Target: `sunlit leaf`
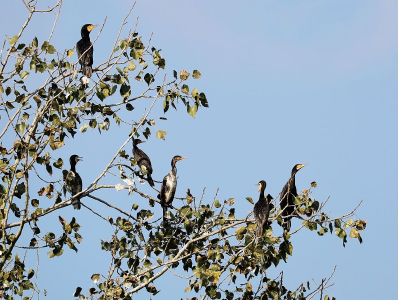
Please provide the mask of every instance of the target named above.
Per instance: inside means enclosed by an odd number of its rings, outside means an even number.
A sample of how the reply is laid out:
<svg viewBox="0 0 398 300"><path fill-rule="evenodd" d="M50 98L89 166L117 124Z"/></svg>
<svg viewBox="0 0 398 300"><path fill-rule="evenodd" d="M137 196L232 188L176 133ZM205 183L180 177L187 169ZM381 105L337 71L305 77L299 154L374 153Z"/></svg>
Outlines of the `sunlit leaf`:
<svg viewBox="0 0 398 300"><path fill-rule="evenodd" d="M190 74L184 70L181 70L180 73L180 79L182 80L186 80L188 79Z"/></svg>
<svg viewBox="0 0 398 300"><path fill-rule="evenodd" d="M156 134L156 138L159 138L165 140L166 131L158 130Z"/></svg>
<svg viewBox="0 0 398 300"><path fill-rule="evenodd" d="M24 80L26 78L30 75L29 74L27 71L23 71L20 75L20 78Z"/></svg>
<svg viewBox="0 0 398 300"><path fill-rule="evenodd" d="M9 40L9 44L13 45L17 42L18 38L18 35L15 35L14 37Z"/></svg>
<svg viewBox="0 0 398 300"><path fill-rule="evenodd" d="M201 74L198 70L194 70L192 76L194 79L197 79L201 77Z"/></svg>

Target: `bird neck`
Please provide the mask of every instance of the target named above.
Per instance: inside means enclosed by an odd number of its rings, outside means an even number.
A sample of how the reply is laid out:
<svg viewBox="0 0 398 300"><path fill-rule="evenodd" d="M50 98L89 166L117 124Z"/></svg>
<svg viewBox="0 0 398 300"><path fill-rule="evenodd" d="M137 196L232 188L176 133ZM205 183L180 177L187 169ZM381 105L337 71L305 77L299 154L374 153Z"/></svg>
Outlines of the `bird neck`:
<svg viewBox="0 0 398 300"><path fill-rule="evenodd" d="M291 185L294 185L295 183L295 177L296 171L294 174L293 172L291 179L290 178Z"/></svg>
<svg viewBox="0 0 398 300"><path fill-rule="evenodd" d="M71 171L75 173L76 173L76 167L75 169L76 165L77 164L71 164Z"/></svg>
<svg viewBox="0 0 398 300"><path fill-rule="evenodd" d="M82 39L88 41L90 41L90 38L89 33L83 32L81 34Z"/></svg>
<svg viewBox="0 0 398 300"><path fill-rule="evenodd" d="M172 165L172 170L171 171L174 176L176 176L177 172L177 170L174 160L172 164L171 167Z"/></svg>
<svg viewBox="0 0 398 300"><path fill-rule="evenodd" d="M260 200L264 199L264 189L261 189L259 198Z"/></svg>

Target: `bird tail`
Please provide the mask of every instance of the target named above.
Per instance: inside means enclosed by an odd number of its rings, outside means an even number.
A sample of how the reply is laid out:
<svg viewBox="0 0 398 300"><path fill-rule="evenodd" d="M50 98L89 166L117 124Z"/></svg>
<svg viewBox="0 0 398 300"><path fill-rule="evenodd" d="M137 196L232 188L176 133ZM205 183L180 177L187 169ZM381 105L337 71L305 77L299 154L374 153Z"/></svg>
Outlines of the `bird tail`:
<svg viewBox="0 0 398 300"><path fill-rule="evenodd" d="M154 187L154 183L152 178L151 175L152 174L147 173L147 178L148 182L151 187Z"/></svg>
<svg viewBox="0 0 398 300"><path fill-rule="evenodd" d="M82 66L82 71L83 75L89 78L92 76L92 67L90 66Z"/></svg>
<svg viewBox="0 0 398 300"><path fill-rule="evenodd" d="M81 208L81 206L80 197L79 197L72 199L72 204L74 209L80 210Z"/></svg>
<svg viewBox="0 0 398 300"><path fill-rule="evenodd" d="M289 232L291 228L291 219L287 219L284 224L284 228Z"/></svg>
<svg viewBox="0 0 398 300"><path fill-rule="evenodd" d="M263 234L263 226L262 225L258 225L257 230L257 237L261 237Z"/></svg>
<svg viewBox="0 0 398 300"><path fill-rule="evenodd" d="M162 205L163 211L163 221L164 223L167 219L166 218L167 211L167 207L165 204L163 207Z"/></svg>

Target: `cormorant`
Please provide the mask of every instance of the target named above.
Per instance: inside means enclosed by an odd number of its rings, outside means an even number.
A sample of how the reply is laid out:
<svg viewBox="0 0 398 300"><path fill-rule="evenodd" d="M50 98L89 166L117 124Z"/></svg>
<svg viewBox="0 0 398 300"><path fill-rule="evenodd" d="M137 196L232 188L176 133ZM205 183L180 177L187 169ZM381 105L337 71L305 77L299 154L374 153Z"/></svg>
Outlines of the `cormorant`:
<svg viewBox="0 0 398 300"><path fill-rule="evenodd" d="M68 171L67 176L65 179L67 187L71 194L73 196L77 194L82 191L82 180L80 176L76 171L76 166L77 162L82 160L82 158L77 155L72 155L70 158L70 164L71 168L69 172ZM72 204L74 208L75 209L79 209L81 208L81 204L80 199L81 199L81 195L72 199Z"/></svg>
<svg viewBox="0 0 398 300"><path fill-rule="evenodd" d="M291 225L291 219L295 209L294 200L297 195L297 191L295 183L295 174L302 168L309 164L296 164L293 168L291 173L291 177L285 185L282 190L281 195L281 200L280 204L282 211L282 218L284 221L284 228L288 231L290 231Z"/></svg>
<svg viewBox="0 0 398 300"><path fill-rule="evenodd" d="M77 42L76 47L77 52L83 75L90 78L92 76L93 54L93 48L89 35L92 30L99 25L85 24L81 29L81 35L82 39Z"/></svg>
<svg viewBox="0 0 398 300"><path fill-rule="evenodd" d="M175 155L171 161L172 170L164 177L161 187L160 194L160 199L163 210L163 220L165 220L165 216L167 211L167 207L171 205L173 201L176 189L177 183L177 179L176 175L177 173L176 162L183 159L185 159L188 157L182 157L178 155Z"/></svg>
<svg viewBox="0 0 398 300"><path fill-rule="evenodd" d="M269 216L270 208L270 203L273 198L270 194L267 194L264 198L264 191L266 187L266 183L263 179L257 184L260 186L258 192L259 190L260 194L258 202L254 205L254 210L253 208L254 215L257 225L257 236L259 237L263 235L265 227L267 226Z"/></svg>
<svg viewBox="0 0 398 300"><path fill-rule="evenodd" d="M133 152L134 158L141 170L143 165L146 168L147 172L147 180L150 185L150 186L154 187L154 183L152 178L151 175L153 171L150 159L149 158L142 150L137 147L138 144L146 142L139 139L133 139Z"/></svg>

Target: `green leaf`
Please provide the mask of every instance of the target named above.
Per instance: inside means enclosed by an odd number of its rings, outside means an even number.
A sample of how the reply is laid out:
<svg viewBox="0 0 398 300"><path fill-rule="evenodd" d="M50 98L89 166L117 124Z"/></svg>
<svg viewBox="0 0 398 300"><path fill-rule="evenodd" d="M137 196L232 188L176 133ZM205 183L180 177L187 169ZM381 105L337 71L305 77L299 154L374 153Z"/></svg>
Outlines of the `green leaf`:
<svg viewBox="0 0 398 300"><path fill-rule="evenodd" d="M314 181L312 182L311 183L311 187L316 188L317 187L317 183Z"/></svg>
<svg viewBox="0 0 398 300"><path fill-rule="evenodd" d="M12 105L13 104L7 101L6 103L6 107L9 109L11 109L16 108Z"/></svg>
<svg viewBox="0 0 398 300"><path fill-rule="evenodd" d="M350 237L353 238L358 238L359 234L358 229L356 228L352 228L350 233Z"/></svg>
<svg viewBox="0 0 398 300"><path fill-rule="evenodd" d="M46 51L49 45L48 41L44 41L41 48L43 51Z"/></svg>
<svg viewBox="0 0 398 300"><path fill-rule="evenodd" d="M242 226L239 226L236 231L236 234L241 235L246 233L247 231L246 227Z"/></svg>
<svg viewBox="0 0 398 300"><path fill-rule="evenodd" d="M190 74L184 70L181 70L180 73L180 79L185 81L186 80L188 79Z"/></svg>
<svg viewBox="0 0 398 300"><path fill-rule="evenodd" d="M47 53L52 54L56 53L55 52L55 49L53 45L48 45L47 49Z"/></svg>
<svg viewBox="0 0 398 300"><path fill-rule="evenodd" d="M221 207L221 205L218 199L217 201L216 199L215 206L217 208Z"/></svg>
<svg viewBox="0 0 398 300"><path fill-rule="evenodd" d="M188 85L184 84L181 89L181 91L187 95L189 94L189 89Z"/></svg>
<svg viewBox="0 0 398 300"><path fill-rule="evenodd" d="M146 73L144 77L145 82L149 85L148 86L153 82L155 81L154 78L154 76L152 74L148 73Z"/></svg>
<svg viewBox="0 0 398 300"><path fill-rule="evenodd" d="M83 124L79 130L81 131L79 132L85 133L89 127L89 125L85 124Z"/></svg>
<svg viewBox="0 0 398 300"><path fill-rule="evenodd" d="M193 73L192 77L195 79L199 79L201 77L201 73L197 70L194 70Z"/></svg>
<svg viewBox="0 0 398 300"><path fill-rule="evenodd" d="M62 159L60 158L55 162L54 161L53 166L58 169L62 169L63 165L64 164Z"/></svg>
<svg viewBox="0 0 398 300"><path fill-rule="evenodd" d="M200 93L199 98L200 101L202 106L205 107L209 107L207 99L205 94L204 93Z"/></svg>
<svg viewBox="0 0 398 300"><path fill-rule="evenodd" d="M126 43L125 40L121 39L119 42L119 46L123 51L126 47Z"/></svg>
<svg viewBox="0 0 398 300"><path fill-rule="evenodd" d="M339 228L335 230L335 234L340 238L344 238L346 235L346 233L343 229Z"/></svg>
<svg viewBox="0 0 398 300"><path fill-rule="evenodd" d="M89 126L94 129L97 125L97 121L94 119L93 119L89 121Z"/></svg>
<svg viewBox="0 0 398 300"><path fill-rule="evenodd" d="M165 114L168 110L169 108L169 100L167 100L171 97L168 96L166 100L164 100L163 106L164 112Z"/></svg>
<svg viewBox="0 0 398 300"><path fill-rule="evenodd" d="M74 50L70 49L68 50L67 51L67 56L70 57L74 54Z"/></svg>
<svg viewBox="0 0 398 300"><path fill-rule="evenodd" d="M166 131L158 130L156 134L156 138L159 138L165 140Z"/></svg>
<svg viewBox="0 0 398 300"><path fill-rule="evenodd" d="M336 228L341 228L341 221L338 219L337 218L334 222L335 229Z"/></svg>
<svg viewBox="0 0 398 300"><path fill-rule="evenodd" d="M192 92L192 97L196 97L196 96L198 93L198 89L196 88L194 88Z"/></svg>
<svg viewBox="0 0 398 300"><path fill-rule="evenodd" d="M345 229L346 229L353 226L354 222L352 219L350 219L346 221L343 227Z"/></svg>
<svg viewBox="0 0 398 300"><path fill-rule="evenodd" d="M35 37L32 42L32 46L36 48L37 46L38 48L38 41L37 37Z"/></svg>
<svg viewBox="0 0 398 300"><path fill-rule="evenodd" d="M128 98L130 96L131 92L131 87L129 85L123 84L122 84L120 88L120 93L123 98Z"/></svg>
<svg viewBox="0 0 398 300"><path fill-rule="evenodd" d="M126 108L129 112L130 111L134 110L134 107L129 103L126 104Z"/></svg>
<svg viewBox="0 0 398 300"><path fill-rule="evenodd" d="M254 204L253 199L250 197L246 197L246 201L247 199L253 206Z"/></svg>
<svg viewBox="0 0 398 300"><path fill-rule="evenodd" d="M135 49L130 52L130 55L133 59L137 60L141 58L142 58L144 51L144 49Z"/></svg>
<svg viewBox="0 0 398 300"><path fill-rule="evenodd" d="M194 118L195 118L198 108L196 104L192 106L188 106L188 111L189 115L190 115Z"/></svg>
<svg viewBox="0 0 398 300"><path fill-rule="evenodd" d="M9 40L9 44L13 45L17 42L18 38L18 35L15 35L14 37Z"/></svg>
<svg viewBox="0 0 398 300"><path fill-rule="evenodd" d="M20 75L20 78L24 80L26 78L30 75L29 74L27 71L23 71Z"/></svg>
<svg viewBox="0 0 398 300"><path fill-rule="evenodd" d="M133 61L130 61L127 68L129 69L127 70L134 71L136 68L136 66Z"/></svg>
<svg viewBox="0 0 398 300"><path fill-rule="evenodd" d="M32 199L31 201L31 205L34 207L38 207L39 205L39 200L37 199Z"/></svg>
<svg viewBox="0 0 398 300"><path fill-rule="evenodd" d="M18 124L15 126L17 131L22 134L24 131L25 127L25 123L23 122L19 124Z"/></svg>

